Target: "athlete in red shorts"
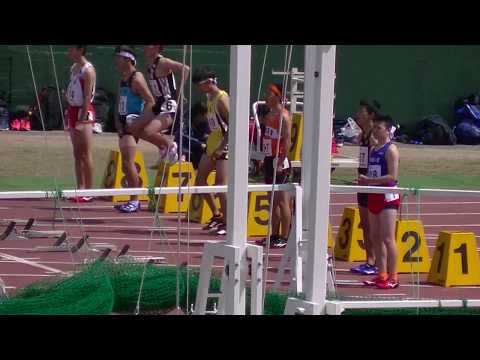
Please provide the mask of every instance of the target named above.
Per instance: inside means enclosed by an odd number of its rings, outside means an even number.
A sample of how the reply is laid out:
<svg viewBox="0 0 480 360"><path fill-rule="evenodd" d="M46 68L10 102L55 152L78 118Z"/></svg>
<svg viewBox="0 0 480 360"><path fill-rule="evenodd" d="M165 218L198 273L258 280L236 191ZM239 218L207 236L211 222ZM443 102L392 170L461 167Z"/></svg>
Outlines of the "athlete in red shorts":
<svg viewBox="0 0 480 360"><path fill-rule="evenodd" d="M375 286L381 289L393 289L399 286L397 271L397 250L395 242L395 228L398 210L400 205L400 197L398 193L388 193L386 194L368 194L368 204L370 231L370 238L374 245L376 263L379 269L378 276L371 281L365 281L364 285ZM396 187L398 176L399 153L396 145L391 142L390 131L393 125L392 119L388 116L378 116L374 121L372 133L377 142L370 150L368 168L368 176L360 175L359 180L359 185L391 187Z"/></svg>
<svg viewBox="0 0 480 360"><path fill-rule="evenodd" d="M96 75L94 67L85 57L86 49L84 45L74 45L69 48L68 55L74 63L71 69L70 83L69 83L66 94L69 105L65 113L69 132L73 147L75 163L75 169L77 185L77 189L88 189L92 188L93 178L93 161L91 151L93 132L93 126L95 122L95 111L92 104L95 88ZM94 199L90 197L76 197L72 199L75 202L88 202Z"/></svg>

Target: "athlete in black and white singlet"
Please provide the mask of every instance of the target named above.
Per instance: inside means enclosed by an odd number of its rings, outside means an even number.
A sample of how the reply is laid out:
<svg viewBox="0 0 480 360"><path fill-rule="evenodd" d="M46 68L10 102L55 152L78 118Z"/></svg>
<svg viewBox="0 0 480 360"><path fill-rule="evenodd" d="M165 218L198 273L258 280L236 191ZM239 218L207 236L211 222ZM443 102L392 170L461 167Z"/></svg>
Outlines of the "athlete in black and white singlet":
<svg viewBox="0 0 480 360"><path fill-rule="evenodd" d="M173 114L176 112L177 106L176 98L177 94L175 79L173 72L170 72L167 76L157 77L156 72L157 67L162 55L159 55L153 64L149 65L148 70L148 79L151 90L156 102L152 110L155 115L162 114Z"/></svg>

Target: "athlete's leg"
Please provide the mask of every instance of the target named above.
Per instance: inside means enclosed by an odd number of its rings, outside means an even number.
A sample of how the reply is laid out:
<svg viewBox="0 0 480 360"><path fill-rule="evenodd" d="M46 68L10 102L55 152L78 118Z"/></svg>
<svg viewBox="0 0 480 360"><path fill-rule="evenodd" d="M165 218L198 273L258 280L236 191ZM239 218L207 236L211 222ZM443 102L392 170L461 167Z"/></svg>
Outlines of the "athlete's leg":
<svg viewBox="0 0 480 360"><path fill-rule="evenodd" d="M77 179L77 185L79 189L91 189L93 184L93 160L91 150L93 136L92 125L91 123L77 123L74 129L70 130L71 137L74 150L75 168Z"/></svg>
<svg viewBox="0 0 480 360"><path fill-rule="evenodd" d="M379 269L379 275L384 276L387 272L387 255L386 251L385 244L382 240L380 230L382 225L378 214L374 214L370 210L368 216L369 222L370 236L370 240L373 244L374 251L376 262L376 264Z"/></svg>
<svg viewBox="0 0 480 360"><path fill-rule="evenodd" d="M228 167L227 160L216 160L216 176L215 185L227 185ZM227 198L226 193L218 193L217 195L220 200L221 208L220 210L223 215L224 221L226 221L227 215Z"/></svg>
<svg viewBox="0 0 480 360"><path fill-rule="evenodd" d="M140 187L140 180L135 164L135 157L137 145L135 140L132 135L123 135L119 140L119 146L122 158L122 169L126 177L127 182L129 188L133 188ZM138 195L131 195L130 198L131 201L138 201Z"/></svg>
<svg viewBox="0 0 480 360"><path fill-rule="evenodd" d="M207 179L209 174L215 167L215 163L205 154L203 154L200 161L195 182L195 186L207 186ZM210 194L202 194L205 200L210 208L212 212L213 216L219 216L220 212L215 203L214 199L213 194L209 193Z"/></svg>
<svg viewBox="0 0 480 360"><path fill-rule="evenodd" d="M286 191L281 191L276 194L275 198L278 204L278 207L280 211L281 235L284 239L288 239L289 234L290 230L291 220L292 213L291 215L290 200L290 194Z"/></svg>
<svg viewBox="0 0 480 360"><path fill-rule="evenodd" d="M394 277L394 280L397 280L397 249L395 241L395 229L397 217L397 209L387 208L383 210L378 216L380 224L379 228L380 238L382 241L386 250L386 268L389 275Z"/></svg>
<svg viewBox="0 0 480 360"><path fill-rule="evenodd" d="M367 206L359 206L360 222L360 227L362 228L364 241L367 257L367 263L371 265L375 265L374 246L370 240L369 221L368 217L369 213Z"/></svg>

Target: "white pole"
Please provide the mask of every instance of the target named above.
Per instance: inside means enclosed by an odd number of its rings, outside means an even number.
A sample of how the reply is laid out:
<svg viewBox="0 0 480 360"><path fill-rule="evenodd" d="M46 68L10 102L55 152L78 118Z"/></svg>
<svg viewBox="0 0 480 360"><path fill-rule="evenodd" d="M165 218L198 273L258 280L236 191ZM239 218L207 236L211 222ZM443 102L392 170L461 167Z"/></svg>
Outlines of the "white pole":
<svg viewBox="0 0 480 360"><path fill-rule="evenodd" d="M242 267L246 260L247 221L248 201L248 158L249 146L248 125L250 102L250 85L251 45L233 45L230 51L230 99L229 132L228 186L227 201L227 244L239 248L241 259L240 263L235 265L235 269L230 268L229 272L240 271L240 281L234 286L233 293L228 295L234 297L233 304L228 300L226 293L225 314L245 314L245 276Z"/></svg>
<svg viewBox="0 0 480 360"><path fill-rule="evenodd" d="M327 269L327 253L330 189L331 145L333 118L335 71L335 58L336 46L305 46L305 77L304 134L310 134L307 140L308 147L304 153L309 162L303 173L305 189L304 195L308 243L308 254L305 272L310 275L305 279L305 289L306 301L314 304L312 308L313 314L320 314L325 312Z"/></svg>

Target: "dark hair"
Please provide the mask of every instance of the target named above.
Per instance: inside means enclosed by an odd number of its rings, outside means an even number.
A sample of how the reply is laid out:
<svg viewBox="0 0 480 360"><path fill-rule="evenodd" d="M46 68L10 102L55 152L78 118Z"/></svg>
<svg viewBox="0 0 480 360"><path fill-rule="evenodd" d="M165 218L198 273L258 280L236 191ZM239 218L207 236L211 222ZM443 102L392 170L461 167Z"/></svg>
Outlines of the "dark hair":
<svg viewBox="0 0 480 360"><path fill-rule="evenodd" d="M370 114L374 113L372 114L378 115L381 107L381 104L376 100L369 101L365 100L361 100L359 104L361 106L365 107L367 112Z"/></svg>
<svg viewBox="0 0 480 360"><path fill-rule="evenodd" d="M136 55L134 51L131 46L125 45L120 45L115 48L115 54L119 54L121 52L127 52L131 54L136 58ZM136 63L134 60L128 59L132 65L136 65Z"/></svg>
<svg viewBox="0 0 480 360"><path fill-rule="evenodd" d="M198 69L197 68L192 77L192 82L196 84L202 81L206 80L210 78L214 79L216 78L216 74L210 69L208 67L204 66L204 67Z"/></svg>
<svg viewBox="0 0 480 360"><path fill-rule="evenodd" d="M392 118L388 115L378 115L373 119L374 123L384 123L386 128L389 130L391 129L394 123Z"/></svg>
<svg viewBox="0 0 480 360"><path fill-rule="evenodd" d="M207 114L207 107L203 102L199 101L192 106L191 112L192 116L191 114L192 119L196 118L198 116L203 116Z"/></svg>
<svg viewBox="0 0 480 360"><path fill-rule="evenodd" d="M83 50L82 55L84 56L86 54L87 48L86 50L86 45L74 45L78 50L82 49Z"/></svg>

